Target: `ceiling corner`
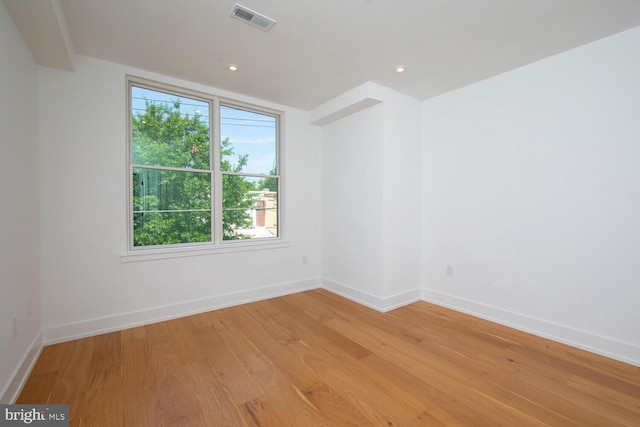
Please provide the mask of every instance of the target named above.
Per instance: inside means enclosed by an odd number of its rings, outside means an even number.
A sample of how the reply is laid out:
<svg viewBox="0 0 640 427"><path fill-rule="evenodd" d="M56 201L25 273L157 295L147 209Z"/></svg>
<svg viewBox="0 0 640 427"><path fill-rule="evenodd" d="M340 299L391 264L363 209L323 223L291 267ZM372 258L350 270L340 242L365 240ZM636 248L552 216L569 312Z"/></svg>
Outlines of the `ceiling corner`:
<svg viewBox="0 0 640 427"><path fill-rule="evenodd" d="M4 0L5 6L38 65L69 71L74 71L74 65L75 53L60 0Z"/></svg>

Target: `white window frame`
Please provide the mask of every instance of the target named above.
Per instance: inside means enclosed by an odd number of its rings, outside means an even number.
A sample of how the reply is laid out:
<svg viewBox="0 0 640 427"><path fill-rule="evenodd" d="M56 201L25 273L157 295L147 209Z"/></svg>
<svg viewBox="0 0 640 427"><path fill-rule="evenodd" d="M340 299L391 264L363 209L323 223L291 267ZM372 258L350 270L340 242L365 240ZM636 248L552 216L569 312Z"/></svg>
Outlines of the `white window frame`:
<svg viewBox="0 0 640 427"><path fill-rule="evenodd" d="M126 164L127 182L127 252L121 255L121 262L128 262L201 255L288 247L289 243L285 238L285 229L284 208L285 204L284 159L284 135L283 131L285 116L284 112L206 93L142 78L126 75L126 105L127 159ZM211 196L211 210L212 238L211 242L173 244L150 246L133 246L133 197L132 178L133 174L132 125L131 115L132 107L132 86L135 86L196 99L210 103L209 135L210 139L210 172L212 177ZM221 147L220 122L220 105L249 111L276 117L276 155L277 175L264 175L264 177L276 177L278 181L277 219L278 229L278 236L233 240L223 240L222 225L222 172L220 168ZM246 173L238 173L244 176L263 176L259 174Z"/></svg>

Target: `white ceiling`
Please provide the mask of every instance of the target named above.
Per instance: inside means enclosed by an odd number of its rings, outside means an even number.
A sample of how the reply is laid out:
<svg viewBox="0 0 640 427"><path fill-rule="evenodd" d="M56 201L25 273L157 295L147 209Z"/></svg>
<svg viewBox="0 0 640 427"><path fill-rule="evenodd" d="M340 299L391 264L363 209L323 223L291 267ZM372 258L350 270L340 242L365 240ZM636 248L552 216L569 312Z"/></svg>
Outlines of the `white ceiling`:
<svg viewBox="0 0 640 427"><path fill-rule="evenodd" d="M640 25L640 0L239 0L241 4L276 20L276 25L267 33L228 16L235 0L3 0L39 64L66 69L73 64L73 52L188 80L307 110L367 81L375 82L422 100L630 28ZM230 73L226 67L230 63L239 64L240 72ZM394 67L401 64L408 68L404 74L394 73Z"/></svg>

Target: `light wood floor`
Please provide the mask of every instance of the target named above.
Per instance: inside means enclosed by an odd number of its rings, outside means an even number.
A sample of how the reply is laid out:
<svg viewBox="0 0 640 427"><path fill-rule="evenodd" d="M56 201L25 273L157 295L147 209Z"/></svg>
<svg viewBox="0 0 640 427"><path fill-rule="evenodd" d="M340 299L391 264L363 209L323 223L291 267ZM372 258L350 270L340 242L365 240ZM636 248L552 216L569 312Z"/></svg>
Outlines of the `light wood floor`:
<svg viewBox="0 0 640 427"><path fill-rule="evenodd" d="M71 426L304 426L543 426L640 426L640 368L624 364L420 301L384 315L322 290L316 290L45 347L17 403L70 403Z"/></svg>

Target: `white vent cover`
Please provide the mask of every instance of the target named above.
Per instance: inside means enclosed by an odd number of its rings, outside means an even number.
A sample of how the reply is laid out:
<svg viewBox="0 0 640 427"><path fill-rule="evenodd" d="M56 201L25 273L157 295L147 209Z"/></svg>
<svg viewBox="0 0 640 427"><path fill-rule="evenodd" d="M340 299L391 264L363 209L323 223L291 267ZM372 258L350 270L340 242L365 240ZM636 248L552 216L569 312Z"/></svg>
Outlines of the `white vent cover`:
<svg viewBox="0 0 640 427"><path fill-rule="evenodd" d="M246 7L236 3L229 13L229 15L235 18L265 31L269 31L276 21L252 10Z"/></svg>

